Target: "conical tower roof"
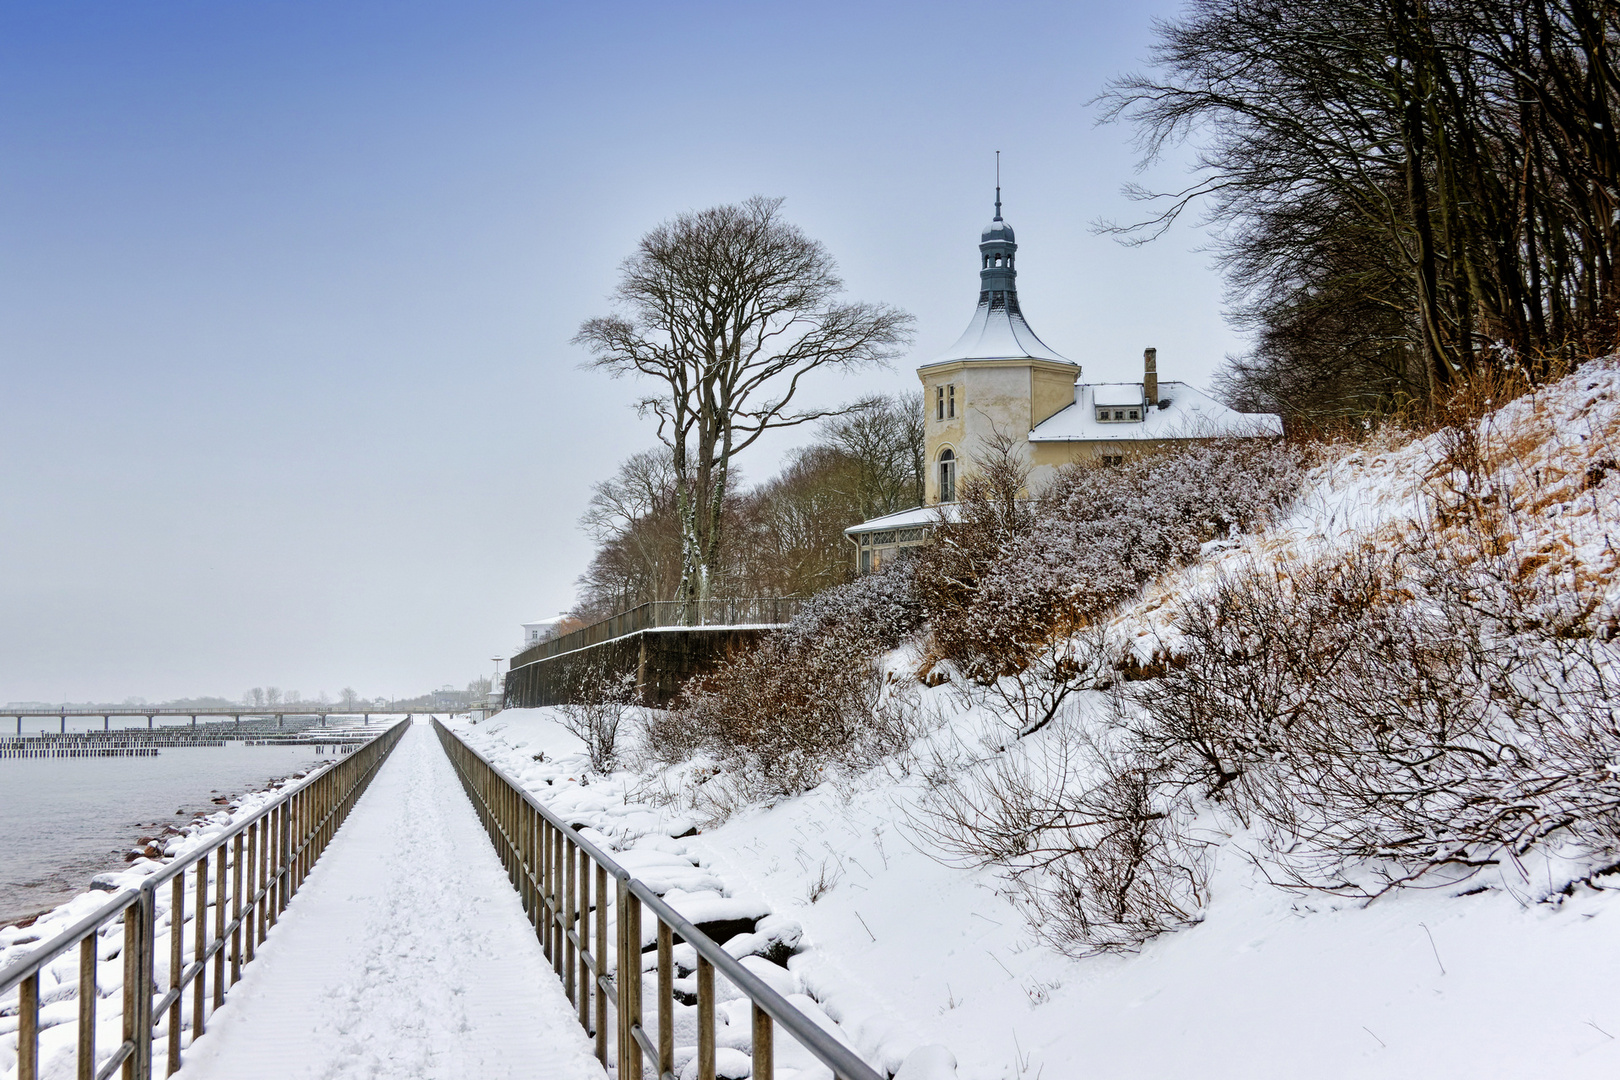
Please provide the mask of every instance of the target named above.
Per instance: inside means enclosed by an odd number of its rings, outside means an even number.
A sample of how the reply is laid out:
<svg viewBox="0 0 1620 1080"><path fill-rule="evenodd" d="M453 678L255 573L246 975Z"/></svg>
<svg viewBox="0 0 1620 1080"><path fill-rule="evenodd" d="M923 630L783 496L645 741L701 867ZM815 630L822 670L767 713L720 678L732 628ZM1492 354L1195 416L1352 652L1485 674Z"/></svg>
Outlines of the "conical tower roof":
<svg viewBox="0 0 1620 1080"><path fill-rule="evenodd" d="M955 344L923 366L966 360L993 359L1039 359L1072 364L1068 359L1046 345L1029 326L1021 311L1016 290L1016 245L1013 228L1002 218L999 183L996 190L995 216L981 234L981 288L977 307L968 327Z"/></svg>

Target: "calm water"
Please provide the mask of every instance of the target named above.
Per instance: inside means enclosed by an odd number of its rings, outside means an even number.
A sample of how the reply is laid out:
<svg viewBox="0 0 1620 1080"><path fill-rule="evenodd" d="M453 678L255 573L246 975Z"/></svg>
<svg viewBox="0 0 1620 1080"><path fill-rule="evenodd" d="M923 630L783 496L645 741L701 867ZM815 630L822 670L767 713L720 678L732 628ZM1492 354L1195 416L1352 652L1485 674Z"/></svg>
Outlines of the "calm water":
<svg viewBox="0 0 1620 1080"><path fill-rule="evenodd" d="M217 810L212 797L250 792L330 757L310 746L270 747L229 744L223 747L162 748L158 757L0 760L0 925L49 908L85 889L95 874L125 866L124 856L142 836L157 836L163 825L186 823L195 812Z"/></svg>

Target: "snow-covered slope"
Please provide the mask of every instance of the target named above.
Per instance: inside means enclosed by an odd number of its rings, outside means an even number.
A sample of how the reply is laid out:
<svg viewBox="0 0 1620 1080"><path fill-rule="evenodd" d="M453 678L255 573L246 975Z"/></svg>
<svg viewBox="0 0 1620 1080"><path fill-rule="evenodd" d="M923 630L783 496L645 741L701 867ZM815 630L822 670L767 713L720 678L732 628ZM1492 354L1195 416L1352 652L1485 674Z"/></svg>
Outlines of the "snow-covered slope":
<svg viewBox="0 0 1620 1080"><path fill-rule="evenodd" d="M1241 859L1220 862L1206 920L1191 930L1163 936L1133 955L1069 960L1038 942L991 872L954 870L933 860L908 837L904 810L920 783L874 774L847 786L824 785L804 797L743 814L698 835L673 840L692 823L676 809L654 807L626 773L580 787L584 755L547 709L509 711L461 733L578 821L588 820L620 847L685 857L707 871L701 883L802 924L802 952L788 962L795 979L871 1063L893 1072L916 1048L941 1043L955 1054L963 1078L1166 1077L1611 1076L1619 1074L1620 907L1610 894L1582 893L1558 906L1526 904L1507 892L1417 892L1387 897L1370 906L1282 893Z"/></svg>
<svg viewBox="0 0 1620 1080"><path fill-rule="evenodd" d="M799 798L743 811L696 835L673 839L694 824L660 780L627 773L588 779L582 754L549 710L509 711L462 732L528 785L628 850L674 857L709 895L724 893L803 925L800 952L789 961L794 980L873 1064L893 1072L919 1047L942 1043L955 1055L962 1078L1530 1077L1620 1075L1620 902L1615 891L1582 886L1561 894L1564 866L1533 855L1524 862L1526 876L1388 893L1372 903L1278 889L1219 822L1203 823L1217 849L1208 905L1198 926L1152 939L1138 953L1071 959L1040 942L993 871L953 869L937 861L909 823L924 785L920 770L900 766L830 781ZM1620 419L1620 366L1611 359L1507 406L1478 423L1471 459L1443 432L1420 438L1390 434L1327 454L1289 515L1269 531L1208 546L1205 559L1160 581L1115 617L1112 629L1145 660L1174 648L1179 604L1239 566L1300 563L1336 549L1390 543L1411 530L1450 528L1435 508L1449 500L1484 499L1506 528L1507 554L1550 583L1578 583L1613 604ZM931 739L971 742L994 721L949 685L918 691L941 724ZM1074 699L1078 716L1101 715L1103 694L1085 690ZM916 667L904 651L890 659L897 673Z"/></svg>

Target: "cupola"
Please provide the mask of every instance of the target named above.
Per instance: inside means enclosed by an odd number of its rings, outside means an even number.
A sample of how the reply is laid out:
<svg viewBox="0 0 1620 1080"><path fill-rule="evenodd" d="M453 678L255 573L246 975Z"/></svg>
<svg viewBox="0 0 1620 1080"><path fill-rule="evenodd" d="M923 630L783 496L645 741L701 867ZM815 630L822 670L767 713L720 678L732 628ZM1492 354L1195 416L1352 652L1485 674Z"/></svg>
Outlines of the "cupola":
<svg viewBox="0 0 1620 1080"><path fill-rule="evenodd" d="M1012 227L1003 220L1001 209L1000 184L996 188L995 215L992 221L981 233L981 292L1014 293L1016 288L1015 255L1017 248Z"/></svg>

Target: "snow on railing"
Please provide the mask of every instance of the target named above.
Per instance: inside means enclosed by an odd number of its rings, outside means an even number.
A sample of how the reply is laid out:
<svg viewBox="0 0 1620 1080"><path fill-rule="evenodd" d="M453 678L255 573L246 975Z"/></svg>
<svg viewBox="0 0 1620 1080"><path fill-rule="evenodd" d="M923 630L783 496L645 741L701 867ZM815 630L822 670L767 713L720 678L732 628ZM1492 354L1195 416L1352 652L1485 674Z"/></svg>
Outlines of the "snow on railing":
<svg viewBox="0 0 1620 1080"><path fill-rule="evenodd" d="M642 1080L646 1063L660 1080L675 1076L674 942L677 937L695 950L697 1080L716 1080L715 971L751 1001L751 1080L772 1080L774 1073L774 1025L778 1025L839 1080L883 1080L876 1071L727 952L655 893L437 720L433 724L511 879L584 1029L595 1038L596 1055L606 1068L609 1055L607 1016L611 1004L616 1020L614 1047L618 1080ZM642 911L650 911L656 923L656 1032L650 1036L643 1024ZM609 957L609 908L613 914L613 957Z"/></svg>
<svg viewBox="0 0 1620 1080"><path fill-rule="evenodd" d="M286 788L257 810L181 853L140 882L118 890L109 899L0 970L0 1014L18 1016L15 1061L16 1080L68 1075L67 1059L75 1060L77 1080L105 1080L121 1069L123 1080L152 1080L154 1043L167 1037L166 1076L180 1069L182 1048L204 1033L207 1017L218 1008L350 810L411 722L408 717L339 761L321 768ZM122 988L121 1029L97 1014L103 986ZM122 1036L114 1050L98 1049L98 1035ZM78 947L76 983L70 966L57 963ZM76 1018L76 1039L63 1029ZM160 963L159 944L166 946L167 964ZM122 972L106 969L120 959Z"/></svg>
<svg viewBox="0 0 1620 1080"><path fill-rule="evenodd" d="M512 657L510 667L515 669L526 664L571 652L643 630L672 627L775 626L785 625L797 614L804 601L797 597L766 597L762 598L719 599L698 601L691 605L681 601L660 601L645 603L579 629L527 647Z"/></svg>

